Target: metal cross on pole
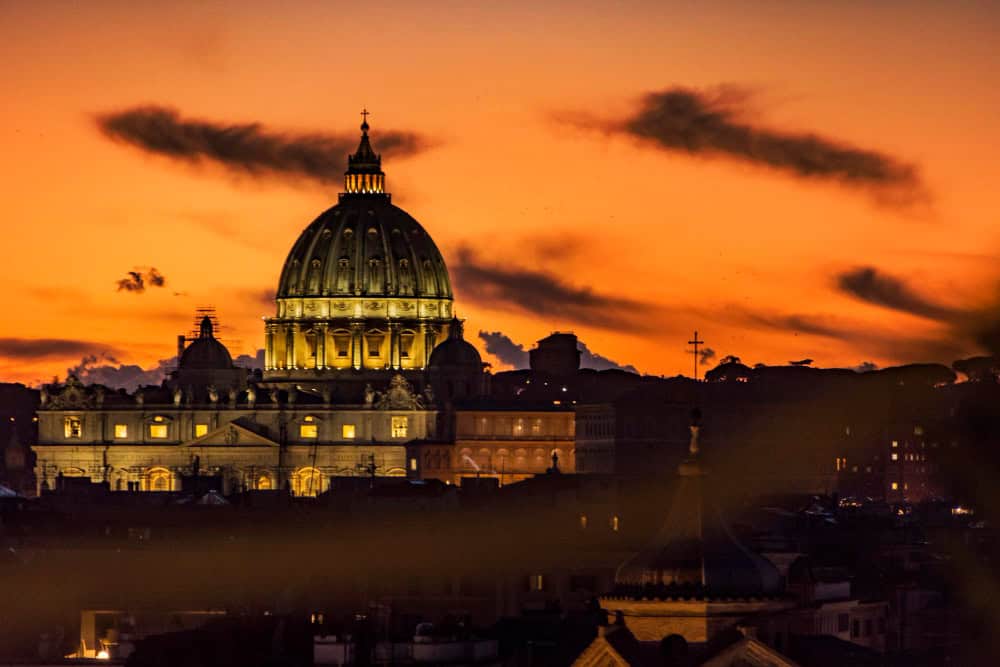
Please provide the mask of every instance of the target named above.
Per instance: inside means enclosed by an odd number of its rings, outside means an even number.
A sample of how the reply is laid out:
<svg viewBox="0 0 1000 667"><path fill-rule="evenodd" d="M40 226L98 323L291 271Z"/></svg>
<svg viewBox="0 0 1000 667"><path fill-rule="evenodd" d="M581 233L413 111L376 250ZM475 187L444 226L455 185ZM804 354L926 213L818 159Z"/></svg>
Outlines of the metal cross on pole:
<svg viewBox="0 0 1000 667"><path fill-rule="evenodd" d="M699 339L697 329L692 340L688 341L688 345L693 346L694 364L694 379L698 381L698 370L700 358L699 355L699 346L705 343L705 341Z"/></svg>

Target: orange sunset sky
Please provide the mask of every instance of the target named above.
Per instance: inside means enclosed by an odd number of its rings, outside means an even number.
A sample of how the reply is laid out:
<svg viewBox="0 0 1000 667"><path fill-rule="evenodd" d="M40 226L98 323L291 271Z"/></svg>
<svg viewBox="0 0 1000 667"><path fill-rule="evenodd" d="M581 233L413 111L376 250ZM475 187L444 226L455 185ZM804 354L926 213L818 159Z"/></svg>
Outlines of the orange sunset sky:
<svg viewBox="0 0 1000 667"><path fill-rule="evenodd" d="M988 313L997 287L1000 65L998 4L897 2L504 2L0 2L0 146L4 252L0 270L0 380L34 383L61 374L91 352L148 368L174 355L177 334L190 330L195 307L214 304L233 354L253 354L263 343L262 324L285 257L302 228L336 200L341 185L285 173L239 173L214 160L182 161L109 138L96 119L143 105L170 107L182 118L224 124L259 123L267 132L357 136L361 107L370 108L373 146L388 130L417 133L424 149L383 158L389 192L434 236L450 268L467 336L486 353L477 331L499 331L527 347L553 330L573 330L595 352L653 374L691 373L686 343L695 328L717 356L736 354L746 362L782 363L807 357L824 366L943 361L986 351L942 313ZM797 175L786 169L720 151L674 151L622 128L644 108L647 93L681 88L723 101L739 123L783 136L816 135L833 144L877 153L916 170L919 195L900 204L877 186ZM571 309L533 308L532 294L488 296L455 268L463 261L503 276L530 275L582 301ZM167 283L140 293L118 290L117 281L136 268L156 267ZM865 267L883 280L879 299L845 289L838 280Z"/></svg>

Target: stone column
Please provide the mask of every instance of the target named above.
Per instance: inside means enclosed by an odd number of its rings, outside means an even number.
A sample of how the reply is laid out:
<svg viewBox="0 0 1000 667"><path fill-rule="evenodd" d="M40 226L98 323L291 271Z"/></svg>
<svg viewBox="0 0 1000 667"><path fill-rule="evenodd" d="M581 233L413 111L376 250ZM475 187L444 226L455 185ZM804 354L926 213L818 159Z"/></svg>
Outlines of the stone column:
<svg viewBox="0 0 1000 667"><path fill-rule="evenodd" d="M393 322L388 324L389 332L389 343L390 347L389 364L393 369L400 369L400 324Z"/></svg>
<svg viewBox="0 0 1000 667"><path fill-rule="evenodd" d="M314 329L316 337L316 369L324 369L327 367L326 352L326 342L328 334L327 328L327 324L323 323L315 325Z"/></svg>
<svg viewBox="0 0 1000 667"><path fill-rule="evenodd" d="M288 324L285 329L286 349L286 369L294 369L296 365L295 348L295 339L297 331L296 325L292 324Z"/></svg>
<svg viewBox="0 0 1000 667"><path fill-rule="evenodd" d="M363 338L364 326L363 322L351 322L350 328L351 330L351 348L352 362L355 369L361 369L363 362Z"/></svg>
<svg viewBox="0 0 1000 667"><path fill-rule="evenodd" d="M426 368L429 362L430 357L436 342L436 328L434 325L427 323L422 323L421 327L424 337L424 360L423 367Z"/></svg>

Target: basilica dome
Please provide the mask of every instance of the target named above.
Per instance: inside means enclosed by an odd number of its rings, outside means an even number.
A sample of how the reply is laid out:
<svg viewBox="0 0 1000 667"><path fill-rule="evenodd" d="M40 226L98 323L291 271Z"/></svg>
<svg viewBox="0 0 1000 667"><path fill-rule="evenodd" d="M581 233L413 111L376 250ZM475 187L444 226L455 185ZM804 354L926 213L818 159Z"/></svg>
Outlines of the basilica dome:
<svg viewBox="0 0 1000 667"><path fill-rule="evenodd" d="M392 371L422 371L436 345L447 336L453 313L452 289L444 259L428 232L409 214L393 204L385 186L380 156L371 149L368 122L363 122L358 150L348 157L343 190L336 205L321 213L297 238L284 264L276 292L276 315L265 320L264 380L322 381L326 379L342 380L344 370L384 373Z"/></svg>
<svg viewBox="0 0 1000 667"><path fill-rule="evenodd" d="M306 228L295 243L285 263L276 294L277 298L300 297L385 297L452 298L451 286L443 258L431 237L416 220L403 210L391 204L388 196L375 194L357 194L343 197L337 204L323 213Z"/></svg>
<svg viewBox="0 0 1000 667"><path fill-rule="evenodd" d="M365 121L358 150L348 158L348 169L345 175L345 189L336 205L324 212L303 231L286 259L277 290L276 298L299 297L383 297L452 298L451 285L444 261L432 238L412 216L392 204L390 195L384 192L384 174L381 169L381 158L371 148Z"/></svg>

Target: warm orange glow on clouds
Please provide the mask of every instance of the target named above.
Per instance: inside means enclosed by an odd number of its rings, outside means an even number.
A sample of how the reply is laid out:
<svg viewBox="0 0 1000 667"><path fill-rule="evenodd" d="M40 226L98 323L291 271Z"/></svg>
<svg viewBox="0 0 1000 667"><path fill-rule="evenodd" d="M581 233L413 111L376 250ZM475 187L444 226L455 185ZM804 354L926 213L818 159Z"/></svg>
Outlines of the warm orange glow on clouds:
<svg viewBox="0 0 1000 667"><path fill-rule="evenodd" d="M456 283L457 309L472 340L478 330L497 331L526 346L553 330L575 330L593 351L652 374L691 373L686 344L695 328L717 354L773 364L808 357L825 366L951 359L981 352L989 343L997 274L996 196L1000 60L993 45L999 11L988 5L828 3L716 3L709 9L685 3L347 3L0 3L0 38L4 86L0 128L5 251L0 277L0 380L44 381L91 354L150 368L175 353L176 335L189 330L195 307L214 304L233 355L252 354L263 344L262 323L285 256L302 228L335 201L340 185L307 138L324 137L331 152L356 133L363 105L371 109L372 144L385 154L386 188L437 239ZM195 122L197 158L180 158L107 128L108 115L143 108L174 110L174 123ZM665 132L656 94L692 90L696 123L718 111L718 91L741 90L709 127L711 151L684 148L691 135ZM239 170L226 161L226 127L265 145L268 160ZM885 181L919 193L920 206L886 205L856 173L887 174ZM794 170L821 152L834 177L801 177ZM595 132L563 121L566 113L613 123ZM849 171L844 159L885 157L873 170ZM118 288L131 272L144 276L144 289ZM165 282L150 287L151 269Z"/></svg>

